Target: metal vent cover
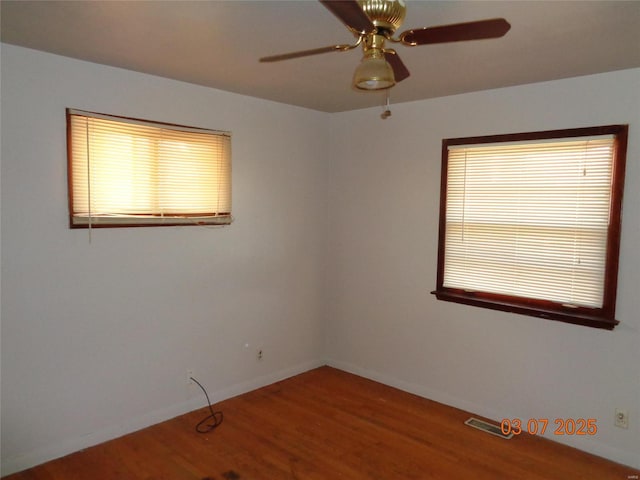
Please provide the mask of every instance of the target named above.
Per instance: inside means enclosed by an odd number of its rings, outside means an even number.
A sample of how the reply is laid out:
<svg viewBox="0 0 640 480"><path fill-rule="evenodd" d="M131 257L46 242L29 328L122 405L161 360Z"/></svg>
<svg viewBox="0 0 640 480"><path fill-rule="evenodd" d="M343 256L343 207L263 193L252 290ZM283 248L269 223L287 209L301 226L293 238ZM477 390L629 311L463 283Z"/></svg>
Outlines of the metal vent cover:
<svg viewBox="0 0 640 480"><path fill-rule="evenodd" d="M471 417L463 423L472 427L486 432L504 439L510 439L514 436L512 432L507 435L504 434L499 426Z"/></svg>

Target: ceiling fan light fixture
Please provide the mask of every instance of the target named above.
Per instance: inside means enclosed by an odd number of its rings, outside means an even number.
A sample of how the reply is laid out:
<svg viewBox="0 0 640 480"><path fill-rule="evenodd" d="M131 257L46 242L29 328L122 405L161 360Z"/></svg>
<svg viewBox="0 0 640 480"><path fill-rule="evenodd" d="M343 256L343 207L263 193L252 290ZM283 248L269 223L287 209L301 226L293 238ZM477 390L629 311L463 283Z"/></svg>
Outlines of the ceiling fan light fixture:
<svg viewBox="0 0 640 480"><path fill-rule="evenodd" d="M396 34L397 29L403 24L406 13L406 0L319 0L324 7L341 21L358 40L352 45L334 45L261 58L260 62L272 62L332 52L342 52L351 50L361 45L365 54L354 73L352 88L367 91L383 91L408 78L411 74L394 49L385 48L386 41L411 47L415 46L495 38L500 38L508 32L511 26L504 18L497 18L445 25L412 29Z"/></svg>
<svg viewBox="0 0 640 480"><path fill-rule="evenodd" d="M387 89L393 87L396 83L393 70L391 66L385 58L384 54L376 49L369 49L365 54L361 62L354 72L353 84L357 89L369 91L374 91Z"/></svg>

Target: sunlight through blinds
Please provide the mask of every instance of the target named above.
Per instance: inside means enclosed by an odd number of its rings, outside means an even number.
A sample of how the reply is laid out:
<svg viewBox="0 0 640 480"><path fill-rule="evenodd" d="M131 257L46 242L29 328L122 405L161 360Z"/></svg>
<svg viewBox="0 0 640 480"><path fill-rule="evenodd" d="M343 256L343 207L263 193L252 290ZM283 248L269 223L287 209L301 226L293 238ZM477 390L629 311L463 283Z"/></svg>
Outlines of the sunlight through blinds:
<svg viewBox="0 0 640 480"><path fill-rule="evenodd" d="M480 291L553 301L570 306L602 308L610 208L614 146L614 136L601 136L576 140L526 143L449 146L447 171L444 286L471 291Z"/></svg>
<svg viewBox="0 0 640 480"><path fill-rule="evenodd" d="M69 137L72 224L130 224L231 223L231 138L229 133L120 118L69 110Z"/></svg>

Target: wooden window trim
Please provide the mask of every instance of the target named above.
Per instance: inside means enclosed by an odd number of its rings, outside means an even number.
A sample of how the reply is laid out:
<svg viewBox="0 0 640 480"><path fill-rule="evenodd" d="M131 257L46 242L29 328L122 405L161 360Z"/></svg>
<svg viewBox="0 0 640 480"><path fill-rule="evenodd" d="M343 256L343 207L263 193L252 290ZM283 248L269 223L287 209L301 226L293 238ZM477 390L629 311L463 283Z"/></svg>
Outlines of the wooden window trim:
<svg viewBox="0 0 640 480"><path fill-rule="evenodd" d="M615 311L621 230L621 221L628 132L628 125L610 125L605 126L486 136L444 139L442 145L442 160L437 276L437 288L432 292L437 299L447 301L575 324L611 330L620 322L615 319ZM476 291L472 292L443 286L444 280L447 174L449 146L456 145L509 142L592 136L599 135L615 135L615 140L610 207L610 222L608 227L603 302L602 308L568 307L555 302Z"/></svg>

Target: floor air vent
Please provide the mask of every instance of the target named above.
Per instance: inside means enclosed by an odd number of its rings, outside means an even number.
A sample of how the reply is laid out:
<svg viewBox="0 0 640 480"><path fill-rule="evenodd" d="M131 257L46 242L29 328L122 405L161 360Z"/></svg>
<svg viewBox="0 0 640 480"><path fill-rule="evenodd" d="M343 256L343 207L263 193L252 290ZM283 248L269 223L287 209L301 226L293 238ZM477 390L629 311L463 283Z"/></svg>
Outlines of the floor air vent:
<svg viewBox="0 0 640 480"><path fill-rule="evenodd" d="M509 433L508 435L504 435L500 427L472 417L465 421L465 424L475 428L486 432L504 439L509 439L513 437L513 433Z"/></svg>

